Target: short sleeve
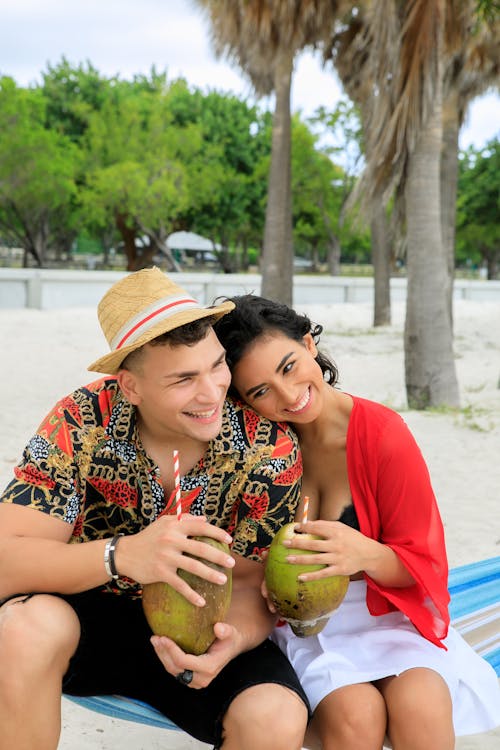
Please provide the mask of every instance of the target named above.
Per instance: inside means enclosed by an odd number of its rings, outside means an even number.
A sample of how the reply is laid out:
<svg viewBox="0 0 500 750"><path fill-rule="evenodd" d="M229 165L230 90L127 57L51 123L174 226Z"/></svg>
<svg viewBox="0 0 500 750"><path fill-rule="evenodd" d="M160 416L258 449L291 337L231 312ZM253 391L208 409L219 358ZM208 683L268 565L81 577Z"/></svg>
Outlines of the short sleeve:
<svg viewBox="0 0 500 750"><path fill-rule="evenodd" d="M77 469L73 460L71 438L71 431L68 424L68 407L67 398L58 403L43 421L38 430L25 447L21 461L14 470L14 478L7 486L0 499L2 502L13 503L34 508L71 524L75 523L80 509L80 497L78 492Z"/></svg>

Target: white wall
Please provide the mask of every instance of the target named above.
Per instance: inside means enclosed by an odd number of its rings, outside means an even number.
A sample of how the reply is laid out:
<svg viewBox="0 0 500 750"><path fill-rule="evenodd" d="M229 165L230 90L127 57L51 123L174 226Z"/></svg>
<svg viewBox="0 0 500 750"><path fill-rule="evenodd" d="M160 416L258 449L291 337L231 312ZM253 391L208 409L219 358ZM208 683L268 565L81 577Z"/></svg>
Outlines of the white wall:
<svg viewBox="0 0 500 750"><path fill-rule="evenodd" d="M121 272L103 271L81 271L18 269L2 268L0 272L0 308L21 308L26 307L44 309L96 306L103 295L111 285L125 274ZM362 277L341 277L298 275L294 277L294 304L321 304L351 302L373 302L373 279ZM260 293L260 274L172 273L172 277L203 304L212 304L216 297L247 293ZM455 280L454 289L455 298L483 301L500 300L500 281L470 280ZM391 298L393 302L404 301L406 294L406 278L392 278L391 283Z"/></svg>

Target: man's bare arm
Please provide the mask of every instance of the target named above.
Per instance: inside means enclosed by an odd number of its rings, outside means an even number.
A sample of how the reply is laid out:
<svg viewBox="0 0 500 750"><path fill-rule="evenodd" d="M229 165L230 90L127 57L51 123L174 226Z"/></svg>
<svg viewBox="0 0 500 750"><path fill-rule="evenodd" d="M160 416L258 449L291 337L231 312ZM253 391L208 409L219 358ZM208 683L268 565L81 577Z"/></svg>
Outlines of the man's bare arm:
<svg viewBox="0 0 500 750"><path fill-rule="evenodd" d="M69 544L73 526L33 508L3 503L0 507L0 598L23 592L46 592L75 593L94 588L107 582L109 578L104 565L104 553L107 540L103 539L81 543ZM136 534L124 537L117 548L115 560L118 573L141 583L167 581L190 601L199 606L205 604L200 596L177 575L177 568L183 568L214 582L220 582L221 573L195 559L200 543L191 538L197 535L208 535L220 541L230 542L231 538L224 530L207 523L205 519L186 514L180 523L172 516L163 516ZM203 545L206 549L206 558L229 569L233 564L232 558L214 547Z"/></svg>

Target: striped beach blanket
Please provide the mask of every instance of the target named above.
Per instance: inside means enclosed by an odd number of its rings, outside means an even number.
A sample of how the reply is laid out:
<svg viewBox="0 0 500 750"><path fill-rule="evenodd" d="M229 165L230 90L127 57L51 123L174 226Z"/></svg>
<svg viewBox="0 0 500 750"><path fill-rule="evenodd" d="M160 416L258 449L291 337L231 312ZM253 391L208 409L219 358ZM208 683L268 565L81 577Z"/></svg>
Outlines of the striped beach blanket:
<svg viewBox="0 0 500 750"><path fill-rule="evenodd" d="M450 609L452 624L479 654L491 664L500 678L500 556L450 569L449 588L451 599ZM107 695L103 696L79 697L66 695L66 698L88 709L116 718L177 731L177 726L154 708L139 701L120 696Z"/></svg>

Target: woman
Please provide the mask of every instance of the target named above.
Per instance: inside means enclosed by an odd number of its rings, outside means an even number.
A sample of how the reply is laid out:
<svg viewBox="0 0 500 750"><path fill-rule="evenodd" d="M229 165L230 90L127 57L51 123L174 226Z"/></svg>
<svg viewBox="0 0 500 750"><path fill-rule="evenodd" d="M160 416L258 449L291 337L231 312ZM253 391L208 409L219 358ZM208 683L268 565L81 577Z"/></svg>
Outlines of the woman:
<svg viewBox="0 0 500 750"><path fill-rule="evenodd" d="M340 574L351 578L347 596L320 634L303 639L294 635L288 626L276 628L273 637L296 668L314 711L310 738L325 750L380 750L387 734L395 750L454 750L456 735L482 732L500 724L500 690L494 670L449 626L447 578L448 571L443 528L424 458L400 415L382 405L343 393L336 386L338 375L335 365L316 348L323 328L284 305L252 295L231 298L236 308L216 324L216 333L226 350L234 388L254 409L272 420L292 422L299 436L304 462L303 495L310 498L308 522L297 524L297 530L321 536L320 541L294 540L294 546L315 551L306 561L327 565L322 571L303 575L304 580ZM301 556L288 557L291 562L303 562Z"/></svg>

